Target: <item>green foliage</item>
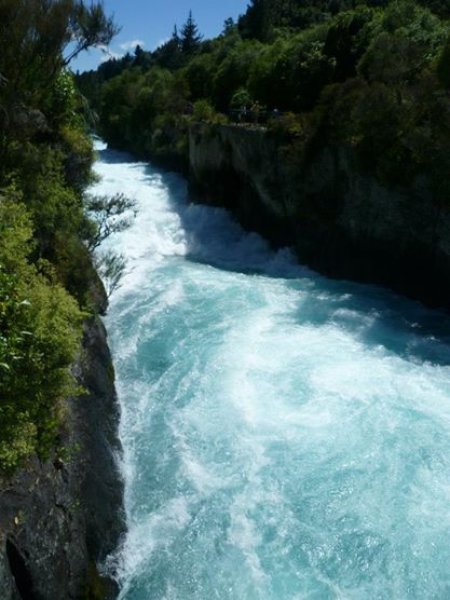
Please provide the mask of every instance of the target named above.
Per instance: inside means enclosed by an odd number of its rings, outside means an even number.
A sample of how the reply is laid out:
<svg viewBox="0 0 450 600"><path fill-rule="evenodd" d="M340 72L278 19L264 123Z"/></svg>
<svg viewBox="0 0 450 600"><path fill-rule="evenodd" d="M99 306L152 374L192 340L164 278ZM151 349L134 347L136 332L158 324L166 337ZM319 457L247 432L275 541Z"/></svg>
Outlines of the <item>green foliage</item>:
<svg viewBox="0 0 450 600"><path fill-rule="evenodd" d="M252 105L254 101L253 101L252 97L249 92L246 88L239 88L233 95L230 102L230 107L233 109L240 109L243 107L248 107Z"/></svg>
<svg viewBox="0 0 450 600"><path fill-rule="evenodd" d="M93 178L91 167L94 160L94 152L91 138L87 134L84 128L68 124L62 125L59 129L60 143L63 153L63 165L65 180L76 192L79 196L83 191L87 184L91 182Z"/></svg>
<svg viewBox="0 0 450 600"><path fill-rule="evenodd" d="M258 39L264 42L269 40L272 34L272 27L271 18L273 11L271 11L271 4L266 0L251 0L250 4L245 15L240 19L239 24L240 29L244 37L249 37Z"/></svg>
<svg viewBox="0 0 450 600"><path fill-rule="evenodd" d="M205 122L214 123L226 123L227 121L226 117L216 112L214 108L208 100L202 99L196 101L193 106L192 119L197 122L201 121Z"/></svg>
<svg viewBox="0 0 450 600"><path fill-rule="evenodd" d="M54 445L62 399L77 391L69 368L75 357L80 344L82 315L77 304L60 285L39 272L27 259L31 249L31 220L23 204L0 199L0 235L3 241L0 253L0 394L2 401L0 408L0 470L14 470L34 450L44 457Z"/></svg>
<svg viewBox="0 0 450 600"><path fill-rule="evenodd" d="M119 193L111 197L99 196L87 196L85 199L85 209L90 217L90 223L91 227L86 240L90 249L93 250L113 234L124 230L130 226L130 212L135 209L136 202Z"/></svg>
<svg viewBox="0 0 450 600"><path fill-rule="evenodd" d="M423 6L427 8L432 12L438 15L444 19L450 19L450 8L448 0L420 0L420 2Z"/></svg>
<svg viewBox="0 0 450 600"><path fill-rule="evenodd" d="M61 70L53 84L52 93L49 98L51 105L47 108L47 112L52 114L54 122L58 121L63 125L74 125L79 124L80 120L78 110L78 97L72 74L67 70Z"/></svg>
<svg viewBox="0 0 450 600"><path fill-rule="evenodd" d="M195 53L199 48L202 37L199 33L198 28L192 16L192 12L190 10L188 18L186 22L183 26L181 30L181 51L186 55L191 55Z"/></svg>
<svg viewBox="0 0 450 600"><path fill-rule="evenodd" d="M446 28L437 18L410 1L399 1L388 8L381 22L380 27L359 64L359 71L366 79L374 81L382 81L391 85L404 82L411 82L429 65L436 59L443 44L446 36Z"/></svg>
<svg viewBox="0 0 450 600"><path fill-rule="evenodd" d="M340 12L355 8L358 4L358 0L252 0L249 5L245 14L240 17L238 24L243 37L250 38L256 38L267 42L272 38L275 32L281 28L290 28L305 29L328 20ZM376 5L381 3L375 0Z"/></svg>
<svg viewBox="0 0 450 600"><path fill-rule="evenodd" d="M179 138L187 135L187 126L189 89L187 79L179 72L174 74L165 69L155 67L144 73L137 69L127 70L104 85L102 91L102 106L99 132L114 145L131 149L138 153L150 152L156 159L171 155L177 159L185 154L185 148L180 152L176 146Z"/></svg>
<svg viewBox="0 0 450 600"><path fill-rule="evenodd" d="M195 57L189 61L188 65L182 70L181 75L186 82L189 93L191 99L203 99L208 97L210 92L210 86L215 74L215 70L216 66L213 55L209 53L205 53Z"/></svg>
<svg viewBox="0 0 450 600"><path fill-rule="evenodd" d="M180 67L184 61L181 50L181 41L179 37L177 27L175 26L171 38L166 42L156 49L153 55L155 62L161 67L167 69L175 69ZM151 62L149 66L152 66Z"/></svg>
<svg viewBox="0 0 450 600"><path fill-rule="evenodd" d="M224 36L228 36L234 34L236 31L236 26L234 22L233 18L227 18L224 22L223 30L222 33Z"/></svg>
<svg viewBox="0 0 450 600"><path fill-rule="evenodd" d="M386 183L405 185L420 174L430 176L440 202L444 196L442 180L435 165L446 166L445 138L450 134L447 117L450 103L446 90L450 88L450 42L448 5L442 0L252 0L236 26L229 20L219 38L199 44L194 53L182 54L181 39L176 32L168 44L150 54L147 68L138 69L122 61L120 74L103 83L105 70L119 68L118 64L100 67L97 81L102 90L100 114L101 132L111 143L162 159L187 156L187 129L191 120L220 121L231 111L233 116L242 107L266 107L266 117L282 115L268 123L272 133L292 142L292 152L304 157L327 144L349 144L354 150L361 168L370 171ZM241 113L240 123L249 117Z"/></svg>
<svg viewBox="0 0 450 600"><path fill-rule="evenodd" d="M99 254L96 260L96 267L105 284L106 292L108 298L120 287L122 278L126 270L126 260L122 254L118 254L111 250Z"/></svg>
<svg viewBox="0 0 450 600"><path fill-rule="evenodd" d="M231 47L225 56L219 55L219 61L216 67L213 81L211 83L212 92L211 97L216 107L221 111L225 112L229 109L232 97L239 88L248 87L248 82L253 65L257 62L263 50L263 46L260 42L248 41L240 41Z"/></svg>
<svg viewBox="0 0 450 600"><path fill-rule="evenodd" d="M268 47L254 65L249 81L249 89L257 100L270 107L275 107L285 110L309 110L316 102L324 86L333 81L335 62L334 57L327 56L324 51L324 42L325 30L319 26L311 31L299 34L285 41L279 41Z"/></svg>
<svg viewBox="0 0 450 600"><path fill-rule="evenodd" d="M27 107L45 111L48 104L49 90L55 89L57 94L63 85L61 81L63 68L82 51L92 46L108 44L117 30L112 20L104 14L101 4L94 2L89 6L80 0L3 0L0 4L0 37L2 48L0 56L0 72L5 79L5 85L0 88L0 103L7 118L5 124L10 127L15 125L15 109L22 101Z"/></svg>
<svg viewBox="0 0 450 600"><path fill-rule="evenodd" d="M293 113L286 113L269 121L268 128L271 134L282 140L289 140L295 138L305 138L305 132L307 128L305 126L305 119L304 115L300 115Z"/></svg>
<svg viewBox="0 0 450 600"><path fill-rule="evenodd" d="M356 67L367 46L367 41L370 36L370 29L373 28L376 21L374 12L366 7L359 7L354 11L341 13L333 20L328 28L324 46L324 54L335 59L335 79L342 82L348 78L353 77L356 73Z"/></svg>
<svg viewBox="0 0 450 600"><path fill-rule="evenodd" d="M448 37L444 45L438 58L436 68L437 74L439 81L446 89L450 89L450 37Z"/></svg>
<svg viewBox="0 0 450 600"><path fill-rule="evenodd" d="M14 472L33 452L45 459L54 450L64 415L66 397L80 392L70 370L80 350L83 318L87 315L79 307L101 310L104 305L101 287L88 250L82 239L85 231L93 228L83 210L83 189L91 181L92 143L86 131L84 103L66 66L80 51L93 45L108 43L116 29L97 1L88 5L80 0L1 0L0 5L0 193L0 430L0 472Z"/></svg>

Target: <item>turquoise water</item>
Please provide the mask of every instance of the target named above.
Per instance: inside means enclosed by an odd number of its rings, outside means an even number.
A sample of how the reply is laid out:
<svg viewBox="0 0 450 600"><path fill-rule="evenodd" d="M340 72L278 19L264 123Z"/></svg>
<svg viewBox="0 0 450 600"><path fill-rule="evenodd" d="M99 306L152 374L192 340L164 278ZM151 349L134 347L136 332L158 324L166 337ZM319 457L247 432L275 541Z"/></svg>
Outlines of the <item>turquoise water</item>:
<svg viewBox="0 0 450 600"><path fill-rule="evenodd" d="M450 599L450 330L446 317L374 286L331 281L295 264L287 250L273 252L258 235L243 232L222 209L188 205L184 179L130 160L126 155L103 150L96 169L103 177L96 190L106 193L124 192L138 201L138 214L133 226L107 243L128 257L128 272L112 300L107 322L114 358L122 413L120 433L124 447L123 470L126 482L126 508L129 531L119 558L121 600L153 600Z"/></svg>

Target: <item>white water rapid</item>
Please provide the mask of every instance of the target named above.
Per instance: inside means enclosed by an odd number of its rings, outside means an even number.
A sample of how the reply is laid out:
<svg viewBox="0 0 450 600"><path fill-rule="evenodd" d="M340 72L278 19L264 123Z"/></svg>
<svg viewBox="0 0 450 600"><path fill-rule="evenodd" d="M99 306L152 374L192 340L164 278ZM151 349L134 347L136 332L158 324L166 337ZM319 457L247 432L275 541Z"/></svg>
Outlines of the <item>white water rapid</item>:
<svg viewBox="0 0 450 600"><path fill-rule="evenodd" d="M94 192L108 194L122 192L137 200L137 217L129 230L114 235L106 244L127 256L128 268L120 289L113 296L106 321L115 362L122 413L120 435L124 447L123 468L126 484L126 511L129 529L120 558L121 600L317 600L334 599L382 600L450 599L450 329L447 317L377 287L329 280L295 264L287 250L273 252L259 236L243 232L222 209L188 204L184 180L101 146L96 169L102 178Z"/></svg>

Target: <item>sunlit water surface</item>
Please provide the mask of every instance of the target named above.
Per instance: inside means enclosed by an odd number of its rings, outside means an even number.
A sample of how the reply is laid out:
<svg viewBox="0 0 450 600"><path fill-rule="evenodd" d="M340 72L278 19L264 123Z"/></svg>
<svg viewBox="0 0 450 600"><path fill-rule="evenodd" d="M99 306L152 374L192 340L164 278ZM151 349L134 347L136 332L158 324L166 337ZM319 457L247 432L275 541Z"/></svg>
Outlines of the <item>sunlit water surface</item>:
<svg viewBox="0 0 450 600"><path fill-rule="evenodd" d="M128 271L113 299L106 321L114 357L122 414L120 433L124 448L123 469L126 482L126 508L129 530L120 557L121 600L149 600L442 599L450 599L450 375L449 324L444 316L378 288L328 280L296 264L286 249L275 253L259 236L243 232L224 210L187 203L185 180L99 146L101 156L96 168L102 179L94 191L108 194L122 192L137 200L137 217L130 229L114 236L107 244L128 258Z"/></svg>

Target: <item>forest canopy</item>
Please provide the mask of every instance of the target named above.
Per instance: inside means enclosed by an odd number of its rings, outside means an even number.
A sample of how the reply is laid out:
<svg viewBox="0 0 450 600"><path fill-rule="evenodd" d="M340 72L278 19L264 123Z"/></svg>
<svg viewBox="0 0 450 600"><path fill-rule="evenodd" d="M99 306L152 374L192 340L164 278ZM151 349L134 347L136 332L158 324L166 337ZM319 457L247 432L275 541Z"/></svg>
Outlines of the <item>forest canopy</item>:
<svg viewBox="0 0 450 600"><path fill-rule="evenodd" d="M359 159L360 167L371 171L384 181L399 184L422 172L433 178L437 198L447 196L439 173L448 168L447 140L450 133L449 89L450 85L450 6L445 0L253 0L237 22L227 18L221 35L209 41L196 36L196 46L187 50L176 28L171 39L153 52L140 51L103 64L96 70L77 76L77 83L99 113L99 131L110 143L153 158L180 164L186 163L188 123L198 120L220 123L241 121L267 126L273 133L295 141L292 152L305 157L305 150L338 143L353 146ZM188 22L196 24L191 14Z"/></svg>

